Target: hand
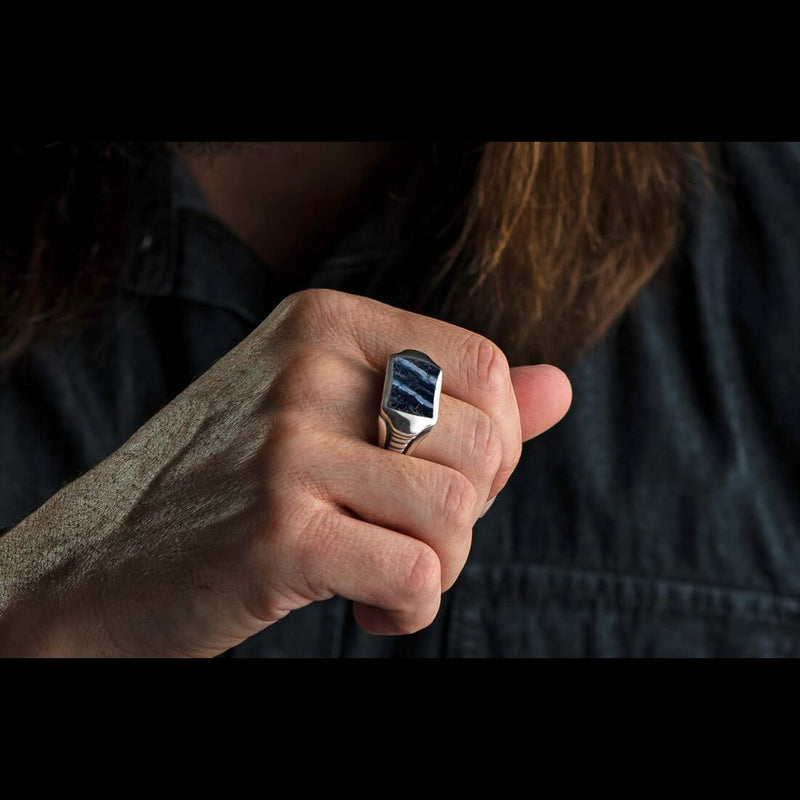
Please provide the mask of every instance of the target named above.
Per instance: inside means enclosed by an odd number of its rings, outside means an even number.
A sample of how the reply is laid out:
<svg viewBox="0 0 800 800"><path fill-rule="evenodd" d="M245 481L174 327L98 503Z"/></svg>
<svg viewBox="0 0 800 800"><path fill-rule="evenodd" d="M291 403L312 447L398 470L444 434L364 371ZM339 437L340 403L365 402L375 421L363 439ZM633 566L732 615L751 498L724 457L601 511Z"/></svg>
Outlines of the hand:
<svg viewBox="0 0 800 800"><path fill-rule="evenodd" d="M519 460L522 444L562 419L571 402L571 386L562 371L546 365L510 369L501 351L488 340L458 327L360 297L327 290L307 290L290 296L249 336L154 417L107 460L60 492L0 540L0 562L6 591L0 593L0 652L66 655L202 656L218 654L306 604L339 595L352 599L358 624L374 634L406 634L430 625L438 611L442 593L452 586L467 560L474 523L506 483ZM442 367L444 376L438 424L410 457L376 447L378 411L388 355L408 347L426 352Z"/></svg>

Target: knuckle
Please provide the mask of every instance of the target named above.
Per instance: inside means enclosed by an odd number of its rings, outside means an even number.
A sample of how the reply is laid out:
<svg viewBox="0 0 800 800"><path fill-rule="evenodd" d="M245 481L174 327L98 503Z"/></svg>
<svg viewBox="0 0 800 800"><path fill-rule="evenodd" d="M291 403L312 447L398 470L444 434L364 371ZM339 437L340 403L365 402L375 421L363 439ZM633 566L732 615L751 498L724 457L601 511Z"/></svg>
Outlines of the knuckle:
<svg viewBox="0 0 800 800"><path fill-rule="evenodd" d="M293 408L287 408L272 414L265 422L267 429L265 448L265 453L273 457L279 464L296 453L305 451L308 446L309 430L310 424L305 413Z"/></svg>
<svg viewBox="0 0 800 800"><path fill-rule="evenodd" d="M312 288L295 291L282 300L278 307L287 316L297 315L303 317L312 316L324 309L332 301L338 293L332 290Z"/></svg>
<svg viewBox="0 0 800 800"><path fill-rule="evenodd" d="M484 479L493 477L500 471L503 459L503 445L497 433L495 422L486 414L479 411L476 416L471 439L466 439L469 450L466 454L467 461L473 466Z"/></svg>
<svg viewBox="0 0 800 800"><path fill-rule="evenodd" d="M412 608L427 607L432 601L437 600L441 590L441 566L437 554L428 546L420 541L417 547L410 550L405 558L399 561L400 576L398 594L399 607Z"/></svg>
<svg viewBox="0 0 800 800"><path fill-rule="evenodd" d="M467 342L465 350L471 365L474 378L474 387L488 396L490 400L501 400L508 390L510 375L509 364L502 350L490 340L477 334L471 334Z"/></svg>
<svg viewBox="0 0 800 800"><path fill-rule="evenodd" d="M475 521L477 502L477 492L471 481L462 474L451 469L442 490L439 494L441 498L441 512L445 526L456 530L471 529Z"/></svg>
<svg viewBox="0 0 800 800"><path fill-rule="evenodd" d="M270 315L270 319L277 328L291 334L296 334L307 326L308 320L314 316L314 310L310 308L313 304L313 290L301 290L288 295L279 303Z"/></svg>
<svg viewBox="0 0 800 800"><path fill-rule="evenodd" d="M333 348L353 349L369 362L369 355L364 351L364 334L381 328L386 307L369 298L329 288L315 288L301 290L285 298L273 314L283 335L294 342L306 342L313 347L319 347L321 343L327 343Z"/></svg>
<svg viewBox="0 0 800 800"><path fill-rule="evenodd" d="M522 440L514 440L512 452L504 453L500 460L495 474L495 481L493 487L493 493L499 492L506 483L516 468L522 456Z"/></svg>
<svg viewBox="0 0 800 800"><path fill-rule="evenodd" d="M341 323L344 308L347 304L348 295L335 290L320 288L311 288L297 291L284 298L271 315L283 331L295 339L304 339L318 343L318 330L325 330L329 336Z"/></svg>
<svg viewBox="0 0 800 800"><path fill-rule="evenodd" d="M295 347L285 362L280 374L270 387L270 399L282 407L301 408L311 405L316 406L319 402L320 394L328 390L332 383L330 378L341 373L341 364L338 356L324 348L316 346L309 342Z"/></svg>

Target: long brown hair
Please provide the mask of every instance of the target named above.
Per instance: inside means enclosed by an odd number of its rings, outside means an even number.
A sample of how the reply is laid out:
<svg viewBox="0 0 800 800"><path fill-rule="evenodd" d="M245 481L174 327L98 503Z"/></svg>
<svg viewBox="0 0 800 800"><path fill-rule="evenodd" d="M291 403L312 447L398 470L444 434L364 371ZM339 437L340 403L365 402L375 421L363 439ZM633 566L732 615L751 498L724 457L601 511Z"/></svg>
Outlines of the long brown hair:
<svg viewBox="0 0 800 800"><path fill-rule="evenodd" d="M512 363L550 362L567 364L596 343L618 319L637 294L669 260L680 242L688 183L696 176L708 177L711 159L707 143L653 142L487 142L482 150L457 239L444 256L433 285L447 284L442 313L449 320L486 335L502 346Z"/></svg>
<svg viewBox="0 0 800 800"><path fill-rule="evenodd" d="M649 280L668 261L680 241L688 175L708 163L705 143L653 142L486 142L479 146L476 165L458 213L456 232L432 273L426 294L439 293L439 316L489 336L505 350L511 362L570 362L603 336ZM0 150L0 210L3 220L0 283L0 363L20 355L40 334L52 332L90 315L112 285L123 255L128 176L160 143L6 143Z"/></svg>

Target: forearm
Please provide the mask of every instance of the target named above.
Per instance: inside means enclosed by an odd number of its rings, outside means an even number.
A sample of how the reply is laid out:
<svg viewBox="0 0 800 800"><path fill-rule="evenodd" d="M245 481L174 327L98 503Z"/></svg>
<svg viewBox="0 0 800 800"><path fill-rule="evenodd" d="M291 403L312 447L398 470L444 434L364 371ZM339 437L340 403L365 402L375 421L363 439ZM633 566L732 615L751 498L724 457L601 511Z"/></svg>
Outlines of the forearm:
<svg viewBox="0 0 800 800"><path fill-rule="evenodd" d="M215 510L215 494L220 488L219 474L211 469L206 480L196 473L197 462L214 453L206 439L210 430L218 436L223 427L209 411L209 406L197 392L186 393L155 417L106 460L65 487L0 538L0 657L51 656L149 656L173 650L173 639L167 631L174 619L202 608L206 598L193 583L194 558L203 547L194 543L215 524L230 535L230 516L241 510L236 496L226 495L222 511ZM243 492L249 484L244 475L235 473L235 483ZM196 496L187 487L201 491Z"/></svg>
<svg viewBox="0 0 800 800"><path fill-rule="evenodd" d="M0 538L0 657L67 656L89 655L106 649L100 620L93 617L91 591L96 555L103 550L103 541L111 526L98 509L102 470L98 469L65 487L39 508Z"/></svg>

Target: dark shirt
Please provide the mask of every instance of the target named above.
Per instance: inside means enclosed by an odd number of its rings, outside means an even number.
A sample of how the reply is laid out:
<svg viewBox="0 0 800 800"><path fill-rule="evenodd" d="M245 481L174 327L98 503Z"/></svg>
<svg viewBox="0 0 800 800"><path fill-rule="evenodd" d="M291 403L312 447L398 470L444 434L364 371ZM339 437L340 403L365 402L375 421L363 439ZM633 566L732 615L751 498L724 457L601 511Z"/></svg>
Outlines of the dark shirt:
<svg viewBox="0 0 800 800"><path fill-rule="evenodd" d="M800 142L722 143L723 176L707 200L690 199L688 233L679 254L596 348L567 370L573 386L574 402L563 422L525 445L520 465L488 514L477 523L469 561L430 628L408 637L374 637L357 629L347 600L336 598L301 609L225 654L232 657L537 657L800 656L800 413ZM154 202L143 211L124 281L123 300L82 334L37 346L4 374L0 390L0 529L12 527L64 485L115 450L161 407L253 330L292 287L279 282L209 211L188 176L175 163L170 173L171 202ZM390 200L323 263L309 284L368 294L371 278L397 255L402 202Z"/></svg>

